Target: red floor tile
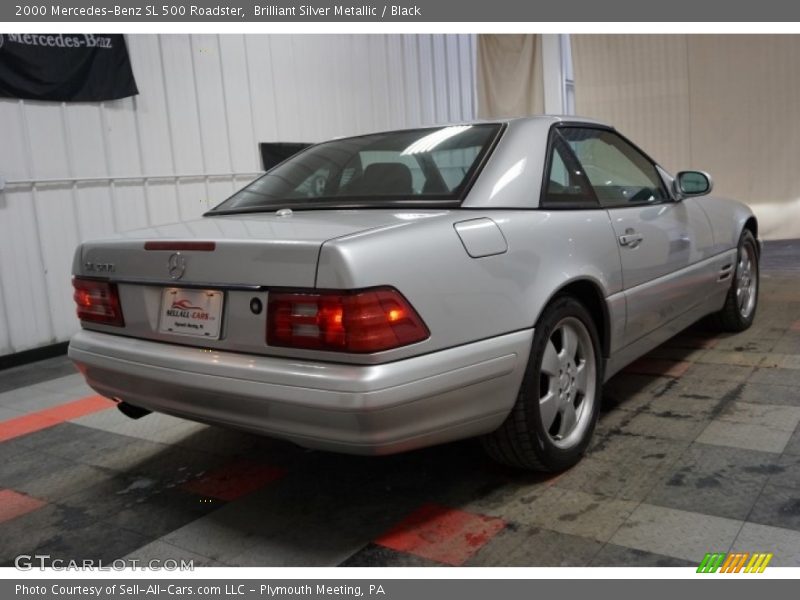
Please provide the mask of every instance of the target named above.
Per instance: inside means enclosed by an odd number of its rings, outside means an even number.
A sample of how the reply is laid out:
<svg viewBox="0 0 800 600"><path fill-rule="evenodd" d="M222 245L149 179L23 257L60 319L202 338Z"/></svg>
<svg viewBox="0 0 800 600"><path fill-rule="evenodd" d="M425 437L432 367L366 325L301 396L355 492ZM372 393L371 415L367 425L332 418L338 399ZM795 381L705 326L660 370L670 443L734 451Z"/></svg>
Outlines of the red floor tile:
<svg viewBox="0 0 800 600"><path fill-rule="evenodd" d="M691 363L687 361L674 361L663 359L642 358L636 361L624 369L624 373L651 375L677 378L683 375L690 367Z"/></svg>
<svg viewBox="0 0 800 600"><path fill-rule="evenodd" d="M46 502L8 489L0 489L0 523L13 519L38 509L46 505Z"/></svg>
<svg viewBox="0 0 800 600"><path fill-rule="evenodd" d="M237 461L214 470L199 478L181 486L184 490L204 496L227 501L231 501L257 490L281 478L287 473L281 468L248 461Z"/></svg>
<svg viewBox="0 0 800 600"><path fill-rule="evenodd" d="M406 552L418 556L454 566L460 566L505 527L505 522L498 518L474 514L433 504L426 504L374 542L396 551Z"/></svg>
<svg viewBox="0 0 800 600"><path fill-rule="evenodd" d="M116 403L102 396L97 395L87 397L60 405L41 411L41 413L46 413L46 417L58 420L59 422L78 418L96 412L108 409L116 406Z"/></svg>
<svg viewBox="0 0 800 600"><path fill-rule="evenodd" d="M91 396L8 420L0 422L0 442L5 441L56 425L63 422L113 407L116 403L101 396Z"/></svg>

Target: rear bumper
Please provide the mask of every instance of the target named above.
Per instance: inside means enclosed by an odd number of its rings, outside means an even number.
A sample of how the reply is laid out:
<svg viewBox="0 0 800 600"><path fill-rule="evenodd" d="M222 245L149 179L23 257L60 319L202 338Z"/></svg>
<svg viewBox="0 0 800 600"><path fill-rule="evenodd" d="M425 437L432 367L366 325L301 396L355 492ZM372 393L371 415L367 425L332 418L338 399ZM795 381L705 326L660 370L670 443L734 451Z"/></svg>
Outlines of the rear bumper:
<svg viewBox="0 0 800 600"><path fill-rule="evenodd" d="M203 422L230 426L291 441L307 447L361 454L389 454L491 432L500 425L514 404L525 370L533 332L525 330L422 356L380 365L347 365L258 356L185 347L83 330L72 337L68 355L81 368L90 386L102 395L148 409Z"/></svg>

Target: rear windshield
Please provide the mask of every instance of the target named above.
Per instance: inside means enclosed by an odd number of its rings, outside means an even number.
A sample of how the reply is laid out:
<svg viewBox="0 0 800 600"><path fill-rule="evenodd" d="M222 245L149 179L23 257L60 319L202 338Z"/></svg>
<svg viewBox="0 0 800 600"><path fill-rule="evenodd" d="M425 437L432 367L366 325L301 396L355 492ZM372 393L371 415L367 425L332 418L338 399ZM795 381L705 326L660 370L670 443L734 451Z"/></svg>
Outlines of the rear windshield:
<svg viewBox="0 0 800 600"><path fill-rule="evenodd" d="M283 208L333 208L413 204L458 205L499 133L500 124L479 124L408 130L368 135L331 141L315 145L286 160L212 210L211 213L267 210Z"/></svg>

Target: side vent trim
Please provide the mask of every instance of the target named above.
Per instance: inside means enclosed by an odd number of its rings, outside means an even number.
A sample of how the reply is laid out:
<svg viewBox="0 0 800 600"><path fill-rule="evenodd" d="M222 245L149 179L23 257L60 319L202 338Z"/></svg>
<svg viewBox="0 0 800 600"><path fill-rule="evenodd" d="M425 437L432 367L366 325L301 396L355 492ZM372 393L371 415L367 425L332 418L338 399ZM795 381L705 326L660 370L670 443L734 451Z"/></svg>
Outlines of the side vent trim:
<svg viewBox="0 0 800 600"><path fill-rule="evenodd" d="M718 282L722 282L726 281L730 279L734 271L733 267L733 263L730 263L723 266L720 271L718 278Z"/></svg>

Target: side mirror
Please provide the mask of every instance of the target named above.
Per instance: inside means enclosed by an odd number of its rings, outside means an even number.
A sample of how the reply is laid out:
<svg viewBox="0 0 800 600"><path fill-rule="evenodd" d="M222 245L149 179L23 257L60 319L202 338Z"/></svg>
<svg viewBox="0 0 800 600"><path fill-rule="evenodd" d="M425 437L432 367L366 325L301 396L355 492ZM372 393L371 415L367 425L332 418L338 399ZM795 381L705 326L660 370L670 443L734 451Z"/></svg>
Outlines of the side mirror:
<svg viewBox="0 0 800 600"><path fill-rule="evenodd" d="M679 196L684 198L688 197L701 196L710 193L713 187L713 183L709 175L700 171L682 171L677 174L674 182L675 188Z"/></svg>

